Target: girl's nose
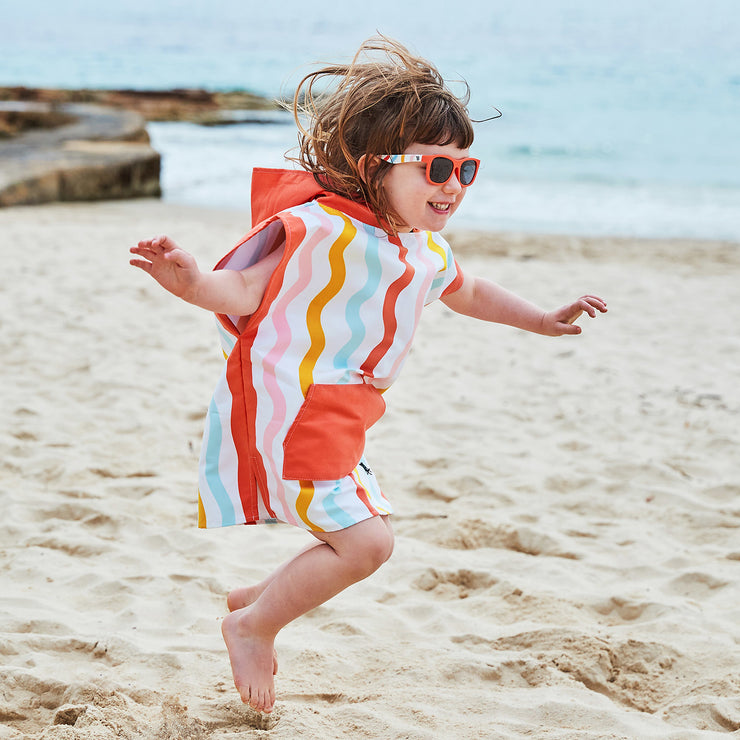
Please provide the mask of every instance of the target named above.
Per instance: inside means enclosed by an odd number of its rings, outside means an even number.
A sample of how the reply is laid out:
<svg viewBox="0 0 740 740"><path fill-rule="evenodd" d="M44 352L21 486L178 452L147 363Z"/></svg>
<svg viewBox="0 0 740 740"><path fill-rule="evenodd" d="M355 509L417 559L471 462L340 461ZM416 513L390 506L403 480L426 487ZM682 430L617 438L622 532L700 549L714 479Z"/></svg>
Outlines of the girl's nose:
<svg viewBox="0 0 740 740"><path fill-rule="evenodd" d="M444 184L443 189L444 192L453 194L454 193L458 193L462 191L462 187L457 176L457 173L453 172L449 180Z"/></svg>

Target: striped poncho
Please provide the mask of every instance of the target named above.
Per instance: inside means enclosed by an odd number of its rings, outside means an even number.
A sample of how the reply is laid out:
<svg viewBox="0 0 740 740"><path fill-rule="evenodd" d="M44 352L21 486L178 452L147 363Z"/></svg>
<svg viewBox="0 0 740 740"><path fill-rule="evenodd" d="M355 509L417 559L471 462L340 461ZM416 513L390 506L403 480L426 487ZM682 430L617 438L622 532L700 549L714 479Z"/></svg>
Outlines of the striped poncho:
<svg viewBox="0 0 740 740"><path fill-rule="evenodd" d="M366 205L323 191L306 171L254 170L252 204L255 227L214 269L244 269L277 248L284 250L258 310L249 317L217 315L226 362L208 409L199 466L199 527L283 521L313 531L335 531L392 510L363 454L366 430L384 413L383 393L398 376L411 345L424 305L461 286L463 278L446 242L437 234L422 231L389 236Z"/></svg>

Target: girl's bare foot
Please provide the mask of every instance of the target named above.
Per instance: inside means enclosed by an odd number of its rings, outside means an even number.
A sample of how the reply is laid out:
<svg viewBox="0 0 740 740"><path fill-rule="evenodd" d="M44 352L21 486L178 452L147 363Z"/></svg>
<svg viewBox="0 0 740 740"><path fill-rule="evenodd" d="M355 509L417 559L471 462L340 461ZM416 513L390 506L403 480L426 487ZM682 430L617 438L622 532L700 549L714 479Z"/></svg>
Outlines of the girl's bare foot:
<svg viewBox="0 0 740 740"><path fill-rule="evenodd" d="M233 612L246 607L250 605L259 598L264 589L257 586L243 587L232 590L227 596L227 606L230 612ZM278 660L276 651L273 647L273 675L277 675L278 671Z"/></svg>
<svg viewBox="0 0 740 740"><path fill-rule="evenodd" d="M272 638L263 637L252 630L250 616L248 610L239 610L226 616L222 625L222 632L229 654L234 682L243 702L248 704L257 711L268 713L272 711L275 700L273 673L274 665L274 642Z"/></svg>

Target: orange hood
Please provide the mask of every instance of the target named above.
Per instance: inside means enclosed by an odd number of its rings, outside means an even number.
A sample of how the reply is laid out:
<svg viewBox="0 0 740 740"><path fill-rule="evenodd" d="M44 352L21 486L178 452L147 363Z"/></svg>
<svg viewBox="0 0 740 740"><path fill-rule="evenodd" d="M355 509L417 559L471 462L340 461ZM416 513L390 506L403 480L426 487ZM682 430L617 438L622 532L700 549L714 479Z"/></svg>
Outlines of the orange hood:
<svg viewBox="0 0 740 740"><path fill-rule="evenodd" d="M254 168L252 176L251 199L252 225L256 225L282 211L320 198L323 203L363 222L383 229L371 210L365 203L352 200L326 190L316 181L310 172L303 170L296 170L261 168Z"/></svg>

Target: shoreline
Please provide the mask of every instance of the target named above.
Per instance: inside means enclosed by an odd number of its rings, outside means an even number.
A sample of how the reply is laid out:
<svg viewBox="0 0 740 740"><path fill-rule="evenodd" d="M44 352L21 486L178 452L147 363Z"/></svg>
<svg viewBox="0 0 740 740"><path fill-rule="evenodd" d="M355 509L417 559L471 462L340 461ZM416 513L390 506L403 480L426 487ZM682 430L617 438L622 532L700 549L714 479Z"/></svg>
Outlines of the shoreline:
<svg viewBox="0 0 740 740"><path fill-rule="evenodd" d="M453 226L442 232L456 254L496 258L507 257L525 262L532 259L559 261L575 258L600 261L642 260L648 258L677 263L686 260L693 262L705 255L711 263L740 267L740 240L709 238L572 234L536 231L483 229ZM93 202L57 202L11 206L0 211L21 214L26 210L80 208L84 210L87 206L97 206L102 210L119 208L124 210L141 208L145 216L158 211L169 221L175 223L180 219L209 222L220 218L242 229L236 237L240 237L251 228L251 216L248 208L223 207L210 205L194 205L160 198L133 197L121 200L115 199Z"/></svg>
<svg viewBox="0 0 740 740"><path fill-rule="evenodd" d="M146 123L186 122L205 127L227 127L234 124L285 124L289 117L275 101L244 91L213 91L195 88L172 89L168 90L27 88L18 87L0 87L0 118L3 112L3 103L14 100L30 106L46 106L52 115L64 115L64 106L106 105L121 115L138 116ZM616 197L617 215L622 210L626 224L630 224L628 209L638 204L641 196L648 204L644 223L620 231L619 217L615 219L605 206L583 222L593 225L590 234L588 228L577 234L578 238L604 238L630 240L637 238L661 239L661 229L670 232L669 240L733 242L739 240L732 201L729 196L723 198L721 192L713 196L717 201L702 201L700 191L693 195L700 199L698 205L690 200L691 195L680 191L663 197L660 192L653 193L648 189L640 195L641 186L635 186L634 204L627 193L595 193L591 201L585 200L581 205L585 208ZM479 231L478 223L483 220L482 230L489 231L482 215L488 213L485 204L491 200L499 203L500 210L496 215L510 224L516 234L524 223L525 234L545 234L546 226L526 231L527 219L519 204L521 199L530 204L530 213L536 213L546 199L537 182L532 184L532 193L514 183L511 187L494 182L485 194L486 200L476 204L475 216L469 220L470 226L453 226L454 231ZM173 170L182 166L183 151L168 146L164 137L155 144L161 158L166 158ZM45 171L78 166L74 159L82 156L78 151L67 157L65 152L54 152L52 164L45 166ZM546 208L539 216L542 224L550 222L557 231L556 238L572 235L566 224L560 228L559 219ZM210 182L215 172L233 179L233 172L209 168L208 163L201 163L204 181L212 188L220 181ZM236 153L245 160L245 172L258 163L251 155L251 151L240 147ZM234 179L234 190L248 198L248 178ZM182 187L180 182L168 183L165 169L164 181L159 185L166 201L168 189ZM152 181L131 197L154 193L157 186ZM14 179L23 176L11 160L5 168ZM679 218L671 226L666 220L673 212L689 214L685 219ZM132 154L132 158L154 160L152 151ZM149 128L143 126L139 136L142 142L150 140ZM576 183L574 204L583 196L582 187ZM13 138L0 138L0 149L14 142ZM181 202L198 202L190 192ZM216 163L225 155L216 148L214 154ZM93 188L87 188L85 198L93 199ZM574 223L579 221L570 213L564 220ZM43 129L51 136L60 129ZM147 164L151 171L146 177L154 179L154 169ZM607 224L612 228L600 230L598 224ZM37 113L32 110L28 113L33 121ZM197 152L197 141L188 144ZM698 236L679 237L681 232ZM213 206L200 202L205 207L220 208L217 204ZM650 235L634 237L631 232ZM229 199L216 187L217 194ZM207 147L213 144L206 136ZM33 133L40 134L43 130L35 129ZM712 217L714 226L707 227ZM209 200L208 190L203 200ZM18 202L12 197L8 202ZM77 180L85 179L72 175ZM34 168L39 162L32 162Z"/></svg>

